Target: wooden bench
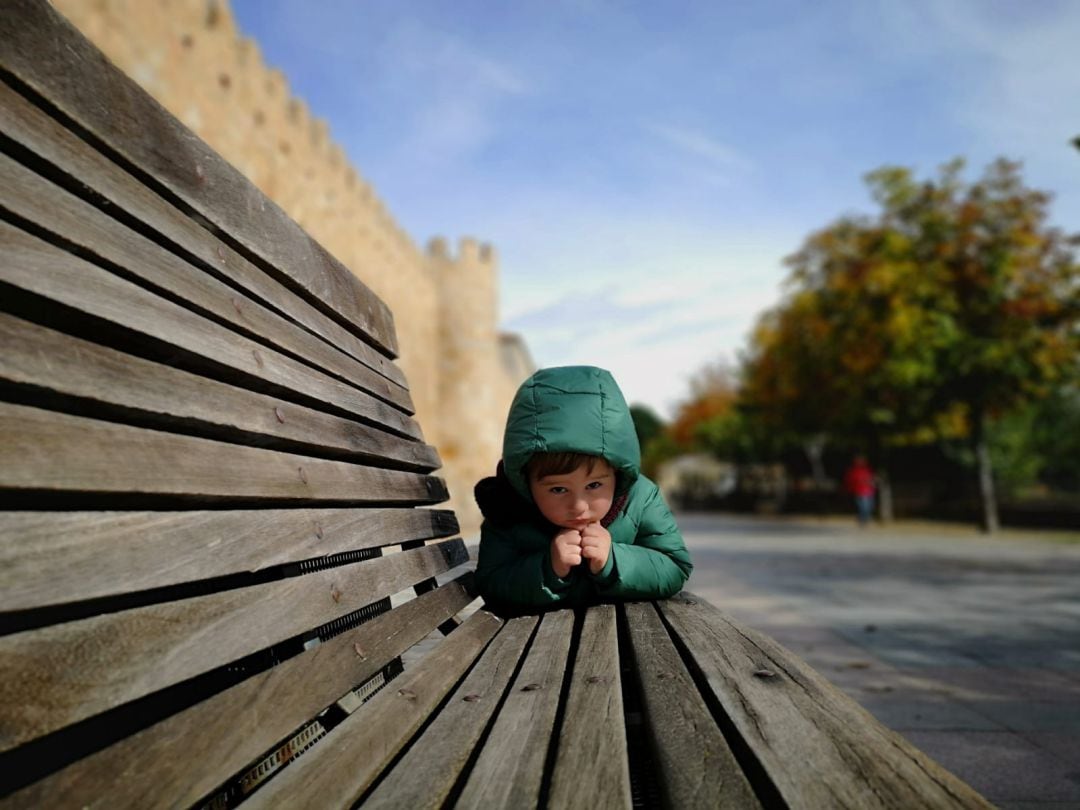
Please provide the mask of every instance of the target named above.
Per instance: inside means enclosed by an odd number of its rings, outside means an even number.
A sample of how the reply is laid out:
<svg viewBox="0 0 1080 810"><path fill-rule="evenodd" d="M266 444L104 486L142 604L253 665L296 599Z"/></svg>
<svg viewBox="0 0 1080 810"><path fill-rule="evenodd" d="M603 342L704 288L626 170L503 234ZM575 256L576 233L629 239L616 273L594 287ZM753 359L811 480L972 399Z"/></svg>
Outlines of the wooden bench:
<svg viewBox="0 0 1080 810"><path fill-rule="evenodd" d="M113 67L42 0L9 0L0 21L0 500L0 690L3 700L0 740L4 807L310 806L461 807L986 807L980 796L874 720L791 654L694 597L502 620L476 604L454 515L429 507L447 499L436 454L422 439L395 356L393 320L381 302L259 192Z"/></svg>

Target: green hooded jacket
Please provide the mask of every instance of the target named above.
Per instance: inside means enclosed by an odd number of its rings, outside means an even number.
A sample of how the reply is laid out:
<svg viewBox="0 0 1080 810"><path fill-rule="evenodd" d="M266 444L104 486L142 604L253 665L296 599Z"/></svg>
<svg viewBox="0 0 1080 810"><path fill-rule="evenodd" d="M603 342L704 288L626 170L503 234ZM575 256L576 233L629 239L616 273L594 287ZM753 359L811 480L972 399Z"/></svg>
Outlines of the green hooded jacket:
<svg viewBox="0 0 1080 810"><path fill-rule="evenodd" d="M479 591L489 604L505 613L593 604L601 601L665 598L681 590L693 567L677 524L655 484L640 473L640 450L629 408L610 373L596 367L564 367L540 370L521 385L513 401L504 434L503 457L498 476L482 480L476 487L477 500L484 515L476 574ZM573 569L565 580L556 576L550 561L550 544L558 529L543 517L533 502L523 468L535 452L577 452L605 458L617 473L615 505L622 507L604 523L613 540L606 568L594 576L584 564Z"/></svg>

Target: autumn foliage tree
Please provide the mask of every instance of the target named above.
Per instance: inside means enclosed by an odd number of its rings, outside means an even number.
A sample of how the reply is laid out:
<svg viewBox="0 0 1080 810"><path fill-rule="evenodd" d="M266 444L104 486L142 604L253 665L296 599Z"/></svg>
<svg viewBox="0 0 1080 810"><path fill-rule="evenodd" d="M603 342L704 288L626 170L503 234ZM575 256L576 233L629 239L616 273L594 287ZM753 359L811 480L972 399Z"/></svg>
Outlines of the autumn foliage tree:
<svg viewBox="0 0 1080 810"><path fill-rule="evenodd" d="M1076 375L1080 348L1080 269L1072 247L1077 242L1047 225L1048 194L1024 187L1017 164L1002 159L992 164L975 183L964 183L962 160L946 164L935 179L920 181L907 168L885 167L866 178L881 212L875 217L845 218L814 234L788 261L791 270L786 301L760 319L743 367L745 402L764 422L799 436L852 436L879 450L899 441L916 441L951 435L967 437L976 458L985 529L993 531L998 523L987 435L994 420Z"/></svg>
<svg viewBox="0 0 1080 810"><path fill-rule="evenodd" d="M725 363L714 363L703 368L691 379L689 396L678 405L674 418L668 428L669 435L676 445L684 451L694 449L697 443L699 427L704 423L732 412L738 395L738 389L734 371Z"/></svg>

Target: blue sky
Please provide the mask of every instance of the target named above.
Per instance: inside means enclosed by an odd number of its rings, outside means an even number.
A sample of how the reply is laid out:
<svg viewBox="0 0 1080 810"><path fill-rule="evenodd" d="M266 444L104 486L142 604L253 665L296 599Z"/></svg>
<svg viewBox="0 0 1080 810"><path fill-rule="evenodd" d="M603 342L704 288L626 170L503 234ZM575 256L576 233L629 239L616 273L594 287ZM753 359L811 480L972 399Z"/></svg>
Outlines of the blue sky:
<svg viewBox="0 0 1080 810"><path fill-rule="evenodd" d="M232 0L240 30L258 40L267 62L284 70L294 93L305 99L408 232L422 245L433 235L471 235L493 243L501 256L501 326L524 334L538 365L586 363L610 368L631 401L647 402L667 417L695 371L708 361L735 360L758 314L780 300L783 262L809 232L846 213L871 210L861 176L884 163L910 166L925 175L953 156L966 156L974 173L999 154L1023 161L1028 184L1054 193L1053 222L1080 231L1080 153L1067 144L1080 129L1080 3L1051 0L851 0L847 2L610 2L606 0L525 0L518 2L359 0Z"/></svg>

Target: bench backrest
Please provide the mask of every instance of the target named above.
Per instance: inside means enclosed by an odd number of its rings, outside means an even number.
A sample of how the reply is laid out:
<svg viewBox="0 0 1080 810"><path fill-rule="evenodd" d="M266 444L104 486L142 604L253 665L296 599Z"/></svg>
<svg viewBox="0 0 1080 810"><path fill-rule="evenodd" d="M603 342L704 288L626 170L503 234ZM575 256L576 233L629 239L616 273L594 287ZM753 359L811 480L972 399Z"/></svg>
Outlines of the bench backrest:
<svg viewBox="0 0 1080 810"><path fill-rule="evenodd" d="M0 19L0 542L0 753L5 793L13 805L227 805L308 746L401 668L400 654L441 626L445 632L472 598L468 575L439 577L468 558L451 511L420 508L447 500L437 457L414 420L406 380L394 361L396 346L392 316L379 299L251 184L113 66L43 0L8 0Z"/></svg>

